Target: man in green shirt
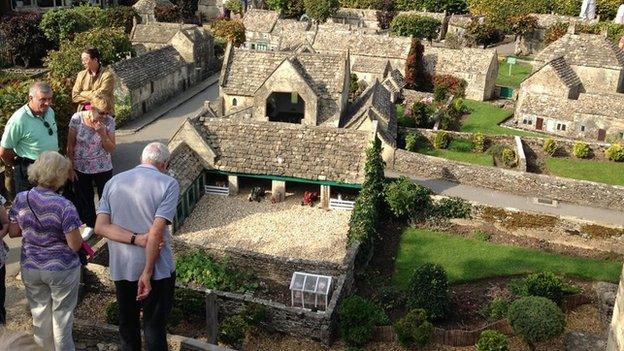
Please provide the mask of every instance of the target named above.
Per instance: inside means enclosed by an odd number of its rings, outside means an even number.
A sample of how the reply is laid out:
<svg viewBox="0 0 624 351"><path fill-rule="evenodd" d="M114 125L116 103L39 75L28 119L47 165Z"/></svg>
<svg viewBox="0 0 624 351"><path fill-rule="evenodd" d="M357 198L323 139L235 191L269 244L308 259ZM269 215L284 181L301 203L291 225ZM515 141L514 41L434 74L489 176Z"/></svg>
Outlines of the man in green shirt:
<svg viewBox="0 0 624 351"><path fill-rule="evenodd" d="M27 169L43 151L58 151L58 134L54 111L50 106L53 94L50 85L42 81L36 81L29 89L28 103L15 111L8 121L0 142L0 157L8 167L13 167L13 177L16 194L32 187L28 180Z"/></svg>

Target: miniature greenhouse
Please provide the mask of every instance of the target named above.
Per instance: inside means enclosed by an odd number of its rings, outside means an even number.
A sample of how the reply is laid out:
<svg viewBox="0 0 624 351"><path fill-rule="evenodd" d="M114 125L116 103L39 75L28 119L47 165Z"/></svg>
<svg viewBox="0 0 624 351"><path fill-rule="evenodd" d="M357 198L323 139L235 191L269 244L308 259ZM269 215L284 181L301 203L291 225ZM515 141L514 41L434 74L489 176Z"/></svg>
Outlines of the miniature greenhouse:
<svg viewBox="0 0 624 351"><path fill-rule="evenodd" d="M293 307L297 307L315 310L325 310L328 303L330 288L332 281L332 277L328 276L319 275L300 272L294 272L291 281L290 285L292 304Z"/></svg>

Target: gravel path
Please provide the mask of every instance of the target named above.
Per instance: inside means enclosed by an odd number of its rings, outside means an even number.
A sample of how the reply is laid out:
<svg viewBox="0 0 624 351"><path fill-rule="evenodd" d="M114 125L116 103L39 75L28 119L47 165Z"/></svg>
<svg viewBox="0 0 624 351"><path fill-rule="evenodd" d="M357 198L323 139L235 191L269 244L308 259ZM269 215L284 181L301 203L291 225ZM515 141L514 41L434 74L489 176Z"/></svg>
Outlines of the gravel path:
<svg viewBox="0 0 624 351"><path fill-rule="evenodd" d="M177 233L177 238L191 244L217 248L233 247L273 255L292 258L321 260L341 263L346 253L348 223L351 215L351 211L328 211L317 207L301 206L301 198L298 194L287 197L284 202L273 204L265 199L261 202L248 202L246 195L229 196L205 195Z"/></svg>

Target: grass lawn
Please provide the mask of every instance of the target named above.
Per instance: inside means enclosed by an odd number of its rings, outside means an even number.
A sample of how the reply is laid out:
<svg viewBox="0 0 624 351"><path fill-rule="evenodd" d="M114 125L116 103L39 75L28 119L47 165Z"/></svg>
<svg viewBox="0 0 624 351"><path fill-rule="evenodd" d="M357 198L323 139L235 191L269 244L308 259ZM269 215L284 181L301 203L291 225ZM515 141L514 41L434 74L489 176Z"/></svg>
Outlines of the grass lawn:
<svg viewBox="0 0 624 351"><path fill-rule="evenodd" d="M593 280L607 281L615 283L619 280L622 267L622 263L603 260L580 258L550 253L524 248L493 244L457 236L419 229L409 228L402 233L399 251L396 260L395 273L393 277L394 284L400 288L405 288L409 280L409 276L414 269L425 263L436 263L444 267L452 283L466 282L489 277L507 276L533 272L548 271Z"/></svg>
<svg viewBox="0 0 624 351"><path fill-rule="evenodd" d="M472 111L465 120L459 131L475 133L480 132L484 134L497 135L535 136L540 137L541 135L536 133L525 131L521 131L505 128L497 125L513 115L513 110L500 108L489 103L471 100L465 100L465 104Z"/></svg>
<svg viewBox="0 0 624 351"><path fill-rule="evenodd" d="M518 62L511 67L511 76L509 73L509 66L506 62L506 60L500 60L499 63L498 73L496 83L498 85L514 87L515 88L519 87L521 82L528 76L532 73L532 67L530 64Z"/></svg>
<svg viewBox="0 0 624 351"><path fill-rule="evenodd" d="M493 160L491 155L484 153L477 153L469 151L463 151L458 149L454 147L454 143L462 141L454 140L450 144L449 149L432 149L428 148L419 150L419 152L428 155L447 159L457 161L480 165L487 166L493 166Z"/></svg>
<svg viewBox="0 0 624 351"><path fill-rule="evenodd" d="M597 182L615 185L624 185L624 164L615 162L573 159L567 158L546 158L546 164L549 174L563 177Z"/></svg>

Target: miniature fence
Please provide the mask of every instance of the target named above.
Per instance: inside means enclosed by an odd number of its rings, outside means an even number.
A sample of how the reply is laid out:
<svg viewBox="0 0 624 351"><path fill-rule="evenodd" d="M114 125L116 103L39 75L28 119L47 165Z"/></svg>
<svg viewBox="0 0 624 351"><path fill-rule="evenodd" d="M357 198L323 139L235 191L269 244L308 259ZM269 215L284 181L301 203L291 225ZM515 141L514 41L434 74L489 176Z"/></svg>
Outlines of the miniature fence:
<svg viewBox="0 0 624 351"><path fill-rule="evenodd" d="M215 186L206 185L204 186L205 192L205 194L217 195L224 196L229 196L229 187L225 187Z"/></svg>
<svg viewBox="0 0 624 351"><path fill-rule="evenodd" d="M354 208L355 201L351 201L339 199L330 198L329 204L329 208L331 209L338 210L353 210Z"/></svg>
<svg viewBox="0 0 624 351"><path fill-rule="evenodd" d="M205 187L206 180L206 176L205 172L201 172L198 176L184 191L180 196L177 207L176 215L173 222L173 230L176 231L183 224L184 220L188 217L199 200L200 200L204 193L200 190Z"/></svg>

